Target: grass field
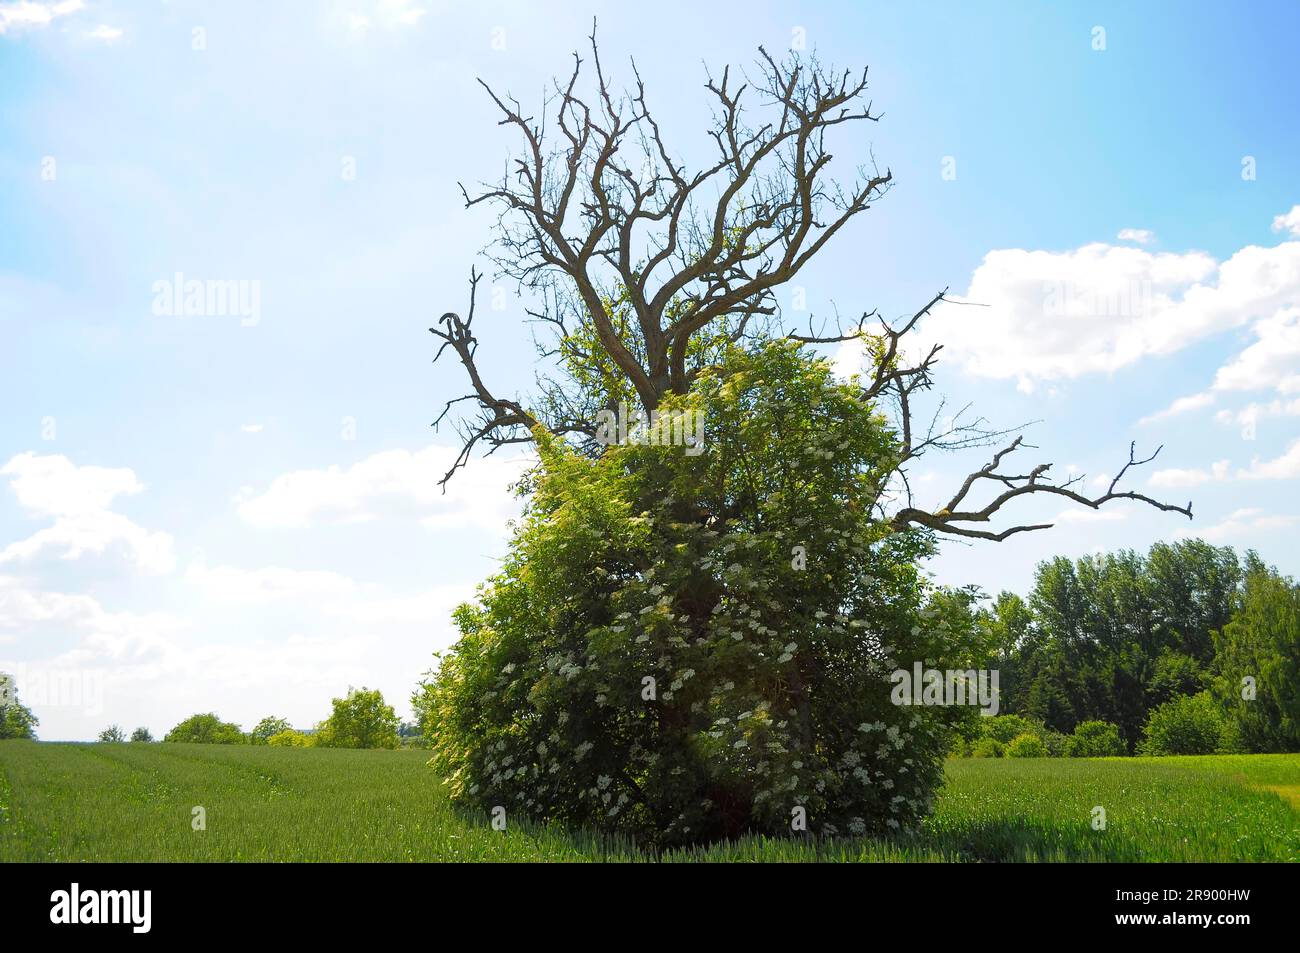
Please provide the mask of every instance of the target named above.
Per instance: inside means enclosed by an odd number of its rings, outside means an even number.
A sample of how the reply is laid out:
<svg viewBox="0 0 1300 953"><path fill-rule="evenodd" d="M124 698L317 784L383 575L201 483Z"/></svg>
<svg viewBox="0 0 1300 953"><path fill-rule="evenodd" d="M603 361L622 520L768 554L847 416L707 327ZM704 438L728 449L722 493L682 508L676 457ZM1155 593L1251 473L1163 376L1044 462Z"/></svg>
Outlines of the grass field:
<svg viewBox="0 0 1300 953"><path fill-rule="evenodd" d="M515 823L504 833L451 807L421 751L368 751L162 744L52 744L0 741L0 861L560 861L648 859L629 844ZM894 840L786 841L757 838L664 856L665 860L1046 861L1300 861L1300 754L1144 759L952 761L934 814L919 834ZM194 806L206 810L206 831L191 830ZM1106 830L1092 829L1092 810L1106 808Z"/></svg>

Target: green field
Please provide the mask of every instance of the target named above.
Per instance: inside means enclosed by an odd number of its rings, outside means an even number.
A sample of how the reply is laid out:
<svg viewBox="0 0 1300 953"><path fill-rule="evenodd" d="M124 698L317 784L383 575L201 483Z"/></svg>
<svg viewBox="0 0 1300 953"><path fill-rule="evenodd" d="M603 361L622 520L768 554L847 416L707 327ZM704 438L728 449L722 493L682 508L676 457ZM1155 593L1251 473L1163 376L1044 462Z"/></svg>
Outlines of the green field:
<svg viewBox="0 0 1300 953"><path fill-rule="evenodd" d="M0 861L422 861L647 860L630 844L514 823L504 833L450 806L424 752L342 750L164 744L52 744L0 741ZM918 835L892 840L803 841L753 839L665 856L666 860L1041 861L1300 861L1300 754L1144 759L952 761L933 816ZM206 831L191 830L194 806L206 810ZM1106 808L1106 830L1092 829L1092 810Z"/></svg>

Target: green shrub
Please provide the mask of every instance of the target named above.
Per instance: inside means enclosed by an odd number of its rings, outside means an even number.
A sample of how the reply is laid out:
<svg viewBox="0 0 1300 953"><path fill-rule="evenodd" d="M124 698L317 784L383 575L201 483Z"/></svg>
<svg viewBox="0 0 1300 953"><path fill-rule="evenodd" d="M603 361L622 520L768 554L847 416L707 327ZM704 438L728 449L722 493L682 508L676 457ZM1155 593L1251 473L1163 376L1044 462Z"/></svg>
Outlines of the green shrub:
<svg viewBox="0 0 1300 953"><path fill-rule="evenodd" d="M132 733L129 741L137 743L151 743L155 740L147 727L138 727Z"/></svg>
<svg viewBox="0 0 1300 953"><path fill-rule="evenodd" d="M1220 749L1224 734L1224 718L1208 692L1202 692L1195 695L1176 697L1152 710L1149 717L1140 751L1147 755L1179 755L1210 754Z"/></svg>
<svg viewBox="0 0 1300 953"><path fill-rule="evenodd" d="M985 736L976 740L971 748L971 756L977 758L999 758L1005 756L1006 746L995 738Z"/></svg>
<svg viewBox="0 0 1300 953"><path fill-rule="evenodd" d="M1013 739L1006 747L1005 756L1011 758L1044 758L1049 756L1048 747L1037 734L1026 732Z"/></svg>
<svg viewBox="0 0 1300 953"><path fill-rule="evenodd" d="M291 729L285 729L269 736L264 743L270 746L297 747L313 747L312 736L307 735L302 732Z"/></svg>
<svg viewBox="0 0 1300 953"><path fill-rule="evenodd" d="M205 713L194 715L178 724L164 736L163 742L221 744L241 744L247 741L237 724L222 722L215 713Z"/></svg>
<svg viewBox="0 0 1300 953"><path fill-rule="evenodd" d="M1097 757L1120 756L1128 753L1122 739L1117 725L1099 720L1081 722L1066 742L1065 753L1067 757Z"/></svg>
<svg viewBox="0 0 1300 953"><path fill-rule="evenodd" d="M1039 735L1047 749L1047 757L1065 757L1069 736L1063 733L1050 729L1044 728Z"/></svg>
<svg viewBox="0 0 1300 953"><path fill-rule="evenodd" d="M1008 714L981 718L982 735L993 738L1004 745L1008 744L1014 739L1024 734L1031 734L1038 735L1044 729L1041 724L1023 716L1015 714Z"/></svg>

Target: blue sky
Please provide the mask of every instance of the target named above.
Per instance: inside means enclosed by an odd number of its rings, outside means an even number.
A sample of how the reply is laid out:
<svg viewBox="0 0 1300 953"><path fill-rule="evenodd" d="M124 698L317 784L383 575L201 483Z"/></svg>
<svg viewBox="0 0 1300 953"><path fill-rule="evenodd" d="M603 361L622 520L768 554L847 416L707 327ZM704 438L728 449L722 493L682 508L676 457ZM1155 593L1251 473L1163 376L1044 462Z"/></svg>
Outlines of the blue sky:
<svg viewBox="0 0 1300 953"><path fill-rule="evenodd" d="M152 3L0 1L0 595L0 668L15 672L47 739L88 738L109 722L161 732L198 709L245 724L274 712L306 728L350 685L380 687L403 714L417 676L454 637L447 615L503 554L514 460L475 461L443 497L434 485L455 448L428 424L462 384L450 364L433 368L429 326L442 311L464 307L467 271L490 236L492 214L463 208L456 182L495 177L516 142L498 125L476 76L533 104L598 18L604 58L617 80L635 55L655 108L684 161L706 154L704 65L750 64L759 43L776 52L801 35L826 63L869 69L878 123L837 143L835 164L846 173L872 153L897 184L799 279L813 311L909 313L942 287L988 307L940 310L921 333L946 344L939 388L1002 426L1035 420L1025 455L1096 476L1115 473L1130 444L1165 451L1127 485L1197 507L1196 522L1119 503L1096 515L1064 515L1054 530L1001 544L949 545L930 567L940 581L1025 590L1038 560L1196 535L1259 552L1289 573L1298 573L1300 431L1300 90L1293 78L1296 5L1128 4L656 4L651 18L634 5L439 4L418 2ZM520 302L480 317L485 371L509 386L533 375ZM155 283L185 279L244 281L249 308L208 316L157 313ZM938 506L985 451L921 464L912 475L922 504ZM1064 514L1068 507L1036 503L1008 515L1017 522ZM847 372L858 357L845 347L833 355Z"/></svg>

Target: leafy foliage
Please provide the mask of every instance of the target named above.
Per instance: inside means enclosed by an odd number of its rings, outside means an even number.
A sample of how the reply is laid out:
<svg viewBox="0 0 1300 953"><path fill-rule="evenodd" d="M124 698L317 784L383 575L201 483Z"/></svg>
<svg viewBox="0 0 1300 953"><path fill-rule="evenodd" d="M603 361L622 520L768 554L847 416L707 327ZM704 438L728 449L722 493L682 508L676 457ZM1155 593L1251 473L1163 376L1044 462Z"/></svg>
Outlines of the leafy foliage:
<svg viewBox="0 0 1300 953"><path fill-rule="evenodd" d="M138 727L132 733L129 741L139 743L151 743L155 740L147 727Z"/></svg>
<svg viewBox="0 0 1300 953"><path fill-rule="evenodd" d="M333 711L329 718L320 725L313 739L315 744L322 747L351 748L398 748L398 719L393 708L385 703L380 690L351 689L345 697L333 699Z"/></svg>
<svg viewBox="0 0 1300 953"><path fill-rule="evenodd" d="M897 447L895 436L871 404L796 345L778 341L755 351L730 350L723 364L705 371L688 396L667 398L660 410L703 412L708 451L695 457L674 446L616 445L594 460L537 431L541 465L531 480L532 498L504 568L455 616L463 637L412 701L455 799L485 811L499 805L519 814L627 833L659 846L754 832L789 833L798 807L820 834L863 833L912 826L928 812L952 724L968 712L891 704L889 672L918 660L952 666L978 653L969 594L932 591L915 566L930 542L922 532L894 532L879 519L874 507Z"/></svg>
<svg viewBox="0 0 1300 953"><path fill-rule="evenodd" d="M126 741L126 736L123 730L120 726L113 724L99 733L97 739L100 743L122 743Z"/></svg>
<svg viewBox="0 0 1300 953"><path fill-rule="evenodd" d="M1217 673L1212 691L1230 722L1231 730L1245 750L1259 752L1300 751L1300 587L1252 557L1236 615L1215 637Z"/></svg>
<svg viewBox="0 0 1300 953"><path fill-rule="evenodd" d="M1005 756L1009 758L1043 758L1049 756L1049 751L1047 746L1037 734L1030 732L1026 732L1014 738L1006 747Z"/></svg>
<svg viewBox="0 0 1300 953"><path fill-rule="evenodd" d="M163 742L211 744L242 744L246 740L238 725L222 722L215 713L203 713L194 715L178 724L164 736Z"/></svg>
<svg viewBox="0 0 1300 953"><path fill-rule="evenodd" d="M12 677L4 673L0 673L0 740L12 738L35 739L35 728L39 723L39 719L25 706L19 701Z"/></svg>
<svg viewBox="0 0 1300 953"><path fill-rule="evenodd" d="M1128 550L1071 560L1059 557L1040 565L1027 600L1005 592L980 619L999 649L991 664L1000 669L1003 711L1023 714L1058 732L1071 733L1080 722L1102 720L1116 724L1128 749L1140 742L1150 710L1171 698L1200 691L1210 681L1215 663L1214 633L1228 623L1236 609L1243 572L1239 560L1230 548L1212 546L1197 539L1170 544L1158 543L1144 556Z"/></svg>
<svg viewBox="0 0 1300 953"><path fill-rule="evenodd" d="M1104 721L1093 720L1079 724L1072 735L1066 740L1065 753L1066 757L1106 757L1127 755L1128 751L1120 735L1118 726Z"/></svg>
<svg viewBox="0 0 1300 953"><path fill-rule="evenodd" d="M266 740L267 745L275 747L297 747L304 748L314 746L313 736L291 729L285 729L269 736Z"/></svg>
<svg viewBox="0 0 1300 953"><path fill-rule="evenodd" d="M259 721L250 733L249 739L252 744L266 744L270 737L283 732L292 730L290 723L285 719L272 716L268 716Z"/></svg>
<svg viewBox="0 0 1300 953"><path fill-rule="evenodd" d="M1151 755L1181 755L1210 754L1218 750L1224 728L1223 716L1207 691L1193 696L1179 696L1153 710L1146 729L1146 736L1140 748L1141 753Z"/></svg>

